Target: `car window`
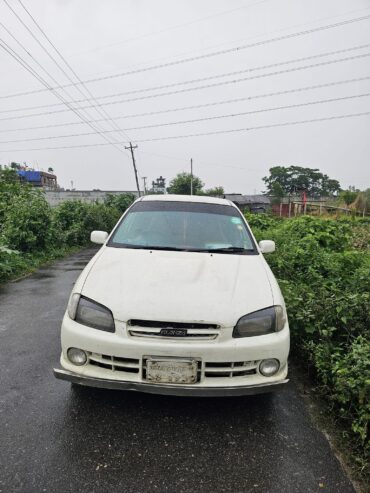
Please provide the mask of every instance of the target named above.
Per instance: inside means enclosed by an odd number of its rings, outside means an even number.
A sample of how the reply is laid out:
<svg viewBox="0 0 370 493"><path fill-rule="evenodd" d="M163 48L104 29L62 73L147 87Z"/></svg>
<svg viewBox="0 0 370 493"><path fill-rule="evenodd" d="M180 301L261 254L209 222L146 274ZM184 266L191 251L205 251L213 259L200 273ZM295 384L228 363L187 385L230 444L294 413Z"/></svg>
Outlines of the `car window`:
<svg viewBox="0 0 370 493"><path fill-rule="evenodd" d="M139 201L131 208L119 225L108 243L108 246L140 247L204 251L220 250L224 249L232 254L232 250L255 251L255 246L250 234L238 210L231 206L205 203L160 201Z"/></svg>

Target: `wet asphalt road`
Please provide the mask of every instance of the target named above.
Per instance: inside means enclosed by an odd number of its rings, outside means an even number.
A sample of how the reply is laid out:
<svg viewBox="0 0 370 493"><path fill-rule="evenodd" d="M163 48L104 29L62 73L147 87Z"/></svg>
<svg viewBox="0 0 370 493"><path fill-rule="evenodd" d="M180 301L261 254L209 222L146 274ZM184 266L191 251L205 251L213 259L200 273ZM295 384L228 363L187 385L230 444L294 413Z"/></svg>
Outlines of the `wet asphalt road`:
<svg viewBox="0 0 370 493"><path fill-rule="evenodd" d="M56 380L52 373L53 366L57 365L60 351L59 338L60 323L71 288L79 273L94 251L85 250L23 279L0 288L0 492L199 492L237 492L296 493L317 492L350 493L354 490L324 436L311 422L307 408L294 383L272 397L262 395L239 398L210 399L167 397L134 393L83 388L76 391L66 382Z"/></svg>

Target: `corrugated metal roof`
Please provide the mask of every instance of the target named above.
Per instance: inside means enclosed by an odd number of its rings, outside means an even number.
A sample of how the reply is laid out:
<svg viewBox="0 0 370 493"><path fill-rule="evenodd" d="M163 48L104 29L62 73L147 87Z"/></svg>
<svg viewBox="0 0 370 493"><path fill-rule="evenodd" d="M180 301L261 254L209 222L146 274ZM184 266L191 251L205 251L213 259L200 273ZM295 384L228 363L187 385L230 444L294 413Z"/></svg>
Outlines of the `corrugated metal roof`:
<svg viewBox="0 0 370 493"><path fill-rule="evenodd" d="M262 204L269 205L270 203L270 199L268 196L260 194L258 195L252 195L232 194L225 194L224 197L229 200L237 204L241 205L258 204Z"/></svg>

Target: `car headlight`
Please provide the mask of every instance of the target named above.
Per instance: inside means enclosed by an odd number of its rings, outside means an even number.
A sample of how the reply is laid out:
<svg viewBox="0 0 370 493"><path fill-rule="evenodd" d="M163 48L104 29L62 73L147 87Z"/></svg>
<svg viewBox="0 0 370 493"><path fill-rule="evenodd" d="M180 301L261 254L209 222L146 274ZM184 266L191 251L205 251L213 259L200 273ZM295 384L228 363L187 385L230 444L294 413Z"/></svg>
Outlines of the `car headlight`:
<svg viewBox="0 0 370 493"><path fill-rule="evenodd" d="M282 330L286 322L286 318L284 308L281 306L277 305L254 312L241 317L234 328L233 333L233 338L249 337L268 334Z"/></svg>
<svg viewBox="0 0 370 493"><path fill-rule="evenodd" d="M77 309L80 298L81 295L78 293L72 293L69 299L68 305L67 309L69 317L73 320L75 319Z"/></svg>
<svg viewBox="0 0 370 493"><path fill-rule="evenodd" d="M106 307L90 299L78 294L73 294L70 299L68 306L68 314L70 318L81 324L92 328L109 332L115 332L115 326L112 312Z"/></svg>

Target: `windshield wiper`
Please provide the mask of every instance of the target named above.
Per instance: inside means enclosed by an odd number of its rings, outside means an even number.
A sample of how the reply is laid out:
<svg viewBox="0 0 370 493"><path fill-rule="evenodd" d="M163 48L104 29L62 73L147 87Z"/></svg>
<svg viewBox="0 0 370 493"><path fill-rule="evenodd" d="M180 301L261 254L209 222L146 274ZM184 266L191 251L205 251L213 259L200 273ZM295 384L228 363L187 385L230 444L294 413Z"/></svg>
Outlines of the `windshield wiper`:
<svg viewBox="0 0 370 493"><path fill-rule="evenodd" d="M231 246L229 247L224 247L220 248L210 249L204 250L211 253L249 253L254 252L254 249L246 249L242 247L239 247Z"/></svg>
<svg viewBox="0 0 370 493"><path fill-rule="evenodd" d="M155 246L127 244L122 244L122 247L127 248L137 249L154 250L176 251L189 251L188 249L182 248L165 246L161 246L155 245Z"/></svg>
<svg viewBox="0 0 370 493"><path fill-rule="evenodd" d="M209 249L188 248L174 247L169 246L147 245L125 244L120 244L116 246L122 248L136 249L151 250L174 251L189 252L216 253L242 253L246 254L255 252L255 249L247 249L240 247L234 247L232 246L219 248Z"/></svg>

